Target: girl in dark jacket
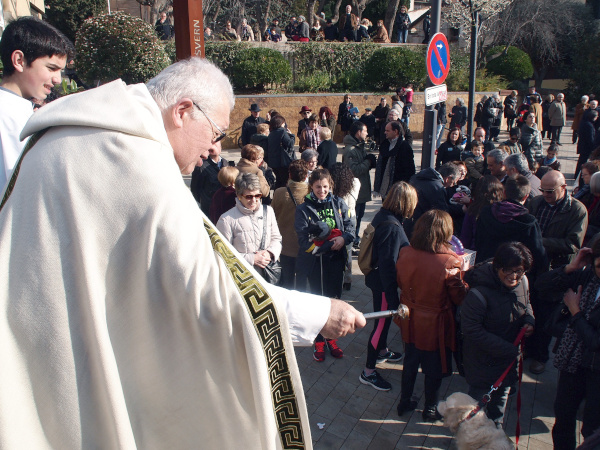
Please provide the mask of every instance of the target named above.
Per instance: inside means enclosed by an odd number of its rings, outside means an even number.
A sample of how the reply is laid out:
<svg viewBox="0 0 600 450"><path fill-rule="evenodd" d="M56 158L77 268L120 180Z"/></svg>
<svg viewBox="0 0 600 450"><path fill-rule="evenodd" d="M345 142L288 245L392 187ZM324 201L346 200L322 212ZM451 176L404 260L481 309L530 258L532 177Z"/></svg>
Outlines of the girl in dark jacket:
<svg viewBox="0 0 600 450"><path fill-rule="evenodd" d="M526 273L531 267L533 259L527 247L518 242L509 242L501 245L496 252L493 262L485 262L468 272L465 278L471 288L461 307L460 320L464 340L463 345L463 358L466 380L469 385L469 395L479 402L511 362L517 358L520 349L512 344L522 328L527 327L526 335L532 335L535 322L529 298L529 288ZM491 394L491 399L486 408L488 417L498 424L502 424L508 395L510 388L518 379L516 363L499 388Z"/></svg>
<svg viewBox="0 0 600 450"><path fill-rule="evenodd" d="M418 200L417 191L406 182L402 181L392 186L386 197L382 207L372 220L371 225L376 229L372 244L372 262L373 270L366 275L365 284L371 289L373 296L373 311L396 310L400 303L399 299L396 269L396 264L400 248L410 244L402 226L402 221L412 216ZM391 389L391 384L380 376L375 367L377 363L386 362L400 362L403 357L402 353L391 351L387 348L387 336L391 321L391 317L376 320L367 344L367 358L366 367L359 377L360 382L371 386L378 390L386 391Z"/></svg>
<svg viewBox="0 0 600 450"><path fill-rule="evenodd" d="M309 178L310 192L296 209L294 226L298 237L299 248L296 263L296 289L334 298L341 298L344 274L347 256L346 246L354 241L354 226L351 220L346 203L331 193L333 182L329 172L325 169L317 169L312 172ZM315 340L314 359L320 362L325 359L325 347L327 346L334 357L341 358L343 353L334 340L327 340L319 334ZM325 237L325 241L319 248L315 243L314 233L316 224L327 224L331 234Z"/></svg>
<svg viewBox="0 0 600 450"><path fill-rule="evenodd" d="M567 327L558 341L555 352L554 365L559 371L559 376L554 404L555 422L552 432L554 448L560 450L570 450L576 448L576 417L580 404L584 401L582 434L585 440L600 427L600 302L598 298L600 287L600 240L596 240L591 249L582 247L575 259L567 265L543 274L537 279L535 287L543 293L559 291L566 292L563 299L570 316Z"/></svg>
<svg viewBox="0 0 600 450"><path fill-rule="evenodd" d="M454 128L448 133L447 140L443 143L442 143L437 151L435 166L436 170L444 164L448 162L456 161L461 159L461 154L462 150L461 146L462 140L461 132L458 128Z"/></svg>

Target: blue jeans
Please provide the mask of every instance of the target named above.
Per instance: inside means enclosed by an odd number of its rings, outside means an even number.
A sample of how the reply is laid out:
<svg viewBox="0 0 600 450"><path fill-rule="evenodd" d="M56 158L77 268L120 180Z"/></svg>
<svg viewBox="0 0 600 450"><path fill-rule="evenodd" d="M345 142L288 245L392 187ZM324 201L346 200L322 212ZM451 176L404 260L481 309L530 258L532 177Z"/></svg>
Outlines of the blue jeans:
<svg viewBox="0 0 600 450"><path fill-rule="evenodd" d="M407 41L408 33L408 29L403 30L399 29L397 33L397 42L400 43L406 43Z"/></svg>
<svg viewBox="0 0 600 450"><path fill-rule="evenodd" d="M486 413L488 417L495 422L502 425L510 386L501 385L498 389L491 394L491 399L486 407ZM477 401L480 401L489 390L489 388L482 388L470 386L469 389L468 394Z"/></svg>
<svg viewBox="0 0 600 450"><path fill-rule="evenodd" d="M442 137L443 131L445 127L445 124L439 124L437 125L436 140L436 148L440 148L439 147L441 144Z"/></svg>

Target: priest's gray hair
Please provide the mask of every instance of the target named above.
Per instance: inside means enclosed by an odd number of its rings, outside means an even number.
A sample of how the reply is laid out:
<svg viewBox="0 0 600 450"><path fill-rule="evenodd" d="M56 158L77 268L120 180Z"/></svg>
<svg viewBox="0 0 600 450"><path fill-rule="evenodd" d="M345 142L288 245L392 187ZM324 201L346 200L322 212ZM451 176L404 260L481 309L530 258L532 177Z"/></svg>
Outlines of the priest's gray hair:
<svg viewBox="0 0 600 450"><path fill-rule="evenodd" d="M236 195L240 196L243 195L246 190L251 191L260 191L261 187L260 185L260 181L257 175L252 173L242 173L235 179L235 185Z"/></svg>
<svg viewBox="0 0 600 450"><path fill-rule="evenodd" d="M188 98L192 100L209 116L215 112L216 106L226 102L232 111L235 101L232 87L228 78L217 66L205 59L197 57L192 57L170 65L149 81L146 85L150 93L163 113L183 98ZM194 108L193 117L197 119L203 115L200 111Z"/></svg>

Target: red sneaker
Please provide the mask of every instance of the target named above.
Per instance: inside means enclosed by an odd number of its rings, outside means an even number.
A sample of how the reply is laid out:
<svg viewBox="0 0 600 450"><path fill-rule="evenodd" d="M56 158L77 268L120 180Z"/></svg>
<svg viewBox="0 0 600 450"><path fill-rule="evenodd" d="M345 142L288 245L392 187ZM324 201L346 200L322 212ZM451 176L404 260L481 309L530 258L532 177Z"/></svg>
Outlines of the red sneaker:
<svg viewBox="0 0 600 450"><path fill-rule="evenodd" d="M334 358L338 358L338 359L343 357L343 352L338 346L336 340L327 340L327 344L329 348L331 354Z"/></svg>
<svg viewBox="0 0 600 450"><path fill-rule="evenodd" d="M325 361L325 342L320 341L322 342L315 342L314 349L313 357L316 361L321 362Z"/></svg>

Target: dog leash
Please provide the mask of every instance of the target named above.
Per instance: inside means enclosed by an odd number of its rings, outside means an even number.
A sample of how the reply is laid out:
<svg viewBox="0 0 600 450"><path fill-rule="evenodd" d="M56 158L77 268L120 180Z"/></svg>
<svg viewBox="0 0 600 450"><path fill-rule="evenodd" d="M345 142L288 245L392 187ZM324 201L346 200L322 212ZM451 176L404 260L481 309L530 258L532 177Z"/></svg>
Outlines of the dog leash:
<svg viewBox="0 0 600 450"><path fill-rule="evenodd" d="M515 358L491 387L489 392L484 395L477 405L461 422L461 423L470 419L476 415L482 408L484 408L491 399L492 393L498 389L513 366L517 359ZM521 430L520 425L521 399L521 384L523 369L523 359L521 352L519 352L519 388L517 396L517 423L515 436L516 440L516 447L518 450L518 444ZM520 346L526 331L524 326L520 331L517 337L513 343L514 346Z"/></svg>

